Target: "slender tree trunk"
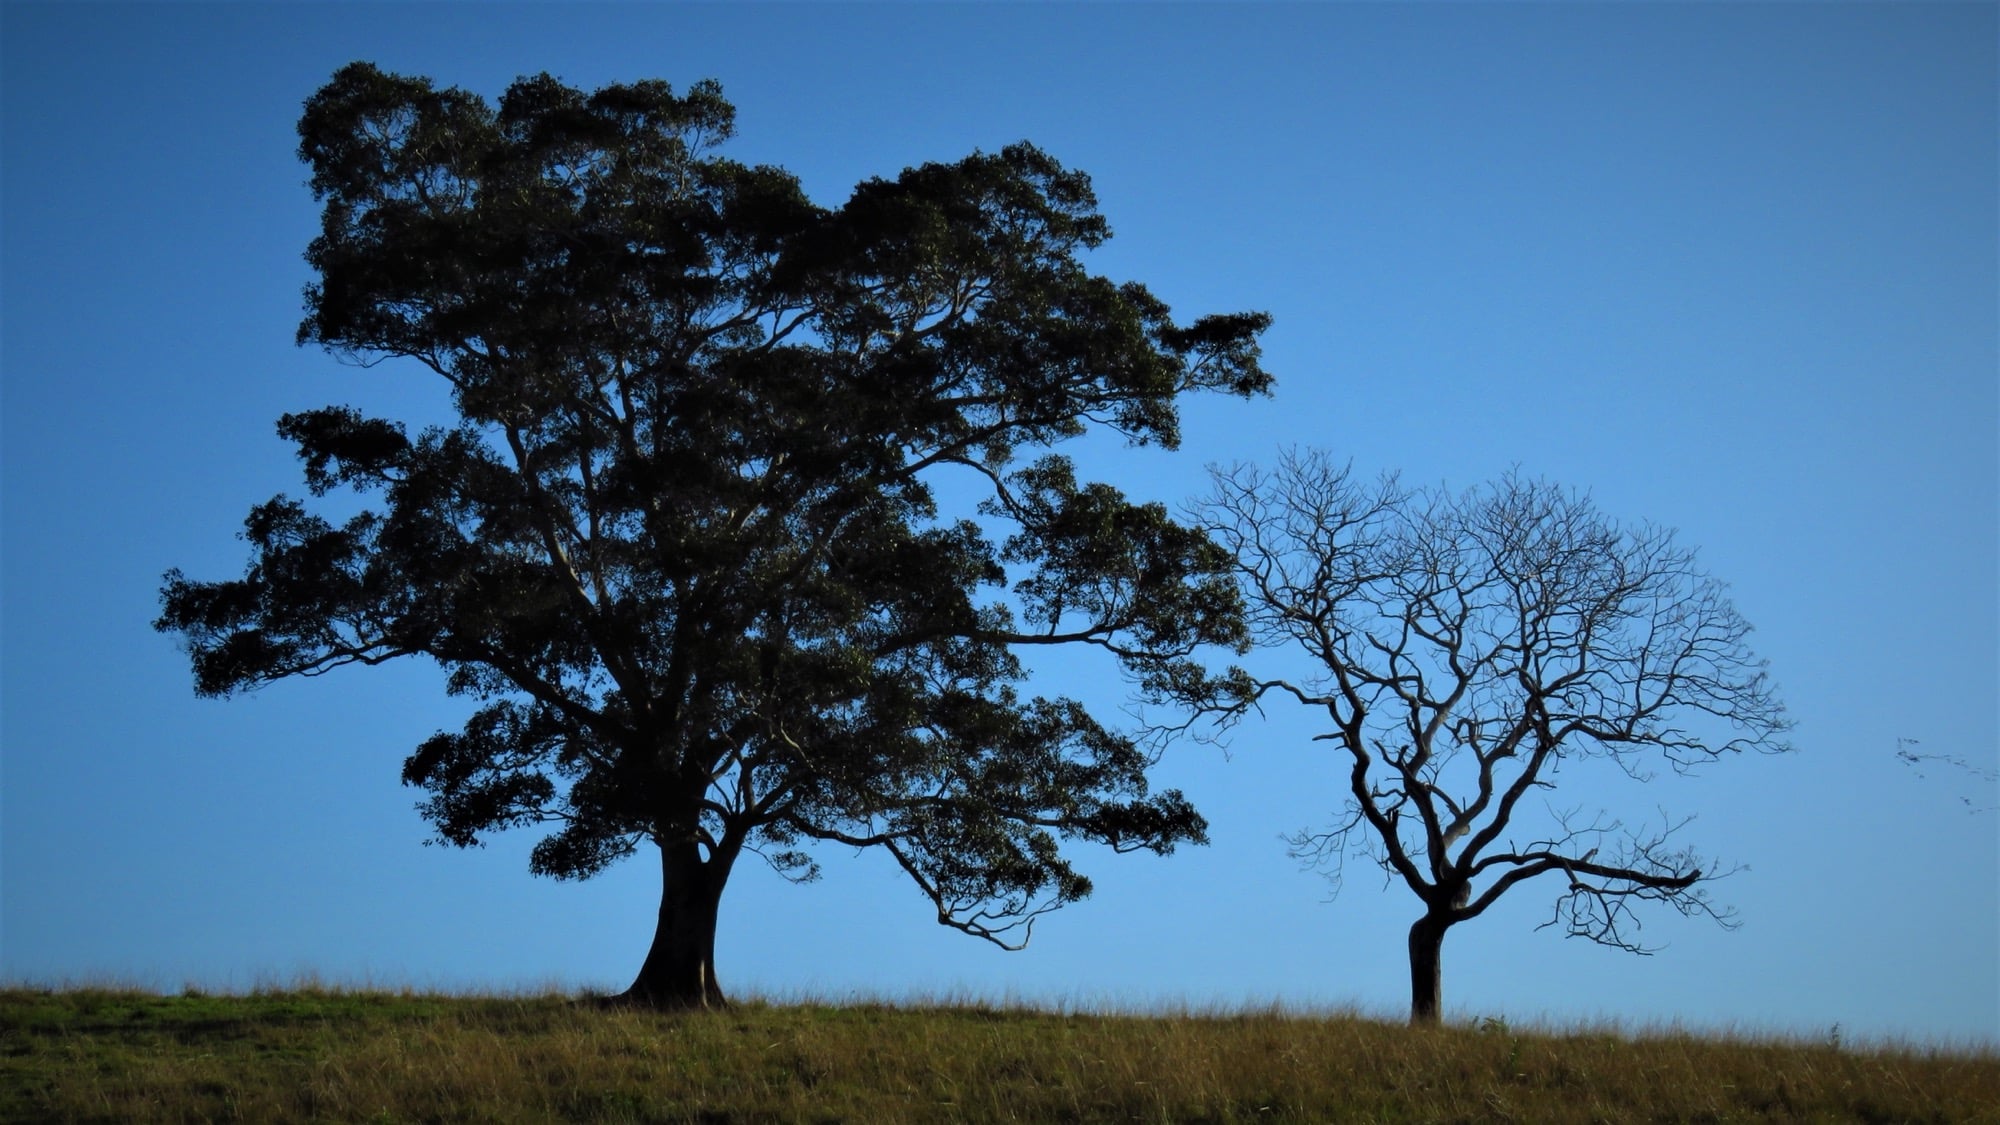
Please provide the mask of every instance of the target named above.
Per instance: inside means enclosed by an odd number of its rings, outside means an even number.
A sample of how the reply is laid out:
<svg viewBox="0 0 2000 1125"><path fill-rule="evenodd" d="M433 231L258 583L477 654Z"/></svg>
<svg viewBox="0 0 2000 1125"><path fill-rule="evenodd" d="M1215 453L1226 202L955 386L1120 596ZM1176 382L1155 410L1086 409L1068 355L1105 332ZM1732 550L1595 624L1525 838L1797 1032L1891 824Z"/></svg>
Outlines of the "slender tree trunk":
<svg viewBox="0 0 2000 1125"><path fill-rule="evenodd" d="M714 949L719 903L728 865L702 861L699 847L690 840L662 845L663 888L654 940L634 982L618 1000L658 1008L721 1008L728 1003L715 974Z"/></svg>
<svg viewBox="0 0 2000 1125"><path fill-rule="evenodd" d="M1408 940L1411 972L1412 1000L1411 1020L1413 1024L1432 1025L1439 1022L1441 1010L1441 947L1449 922L1427 914L1411 927Z"/></svg>

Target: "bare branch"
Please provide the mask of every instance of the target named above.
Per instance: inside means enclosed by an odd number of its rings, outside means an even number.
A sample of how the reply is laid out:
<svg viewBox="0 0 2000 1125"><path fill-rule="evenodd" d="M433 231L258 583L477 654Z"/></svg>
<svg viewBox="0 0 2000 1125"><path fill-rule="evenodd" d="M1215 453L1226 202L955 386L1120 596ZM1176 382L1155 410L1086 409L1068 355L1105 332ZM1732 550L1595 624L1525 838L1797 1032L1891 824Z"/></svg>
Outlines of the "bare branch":
<svg viewBox="0 0 2000 1125"><path fill-rule="evenodd" d="M1960 795L1959 801L1974 815L1994 810L1992 786L2000 780L2000 772L1979 767L1962 758L1944 754L1920 753L1913 749L1921 743L1916 739L1897 737L1895 757L1914 771L1919 779L1926 778L1925 768L1945 767L1962 775L1968 775L1976 781L1984 792L1984 799L1976 802L1969 796Z"/></svg>
<svg viewBox="0 0 2000 1125"><path fill-rule="evenodd" d="M1270 698L1288 697L1329 720L1318 736L1349 761L1345 813L1330 829L1288 837L1294 857L1337 873L1344 854L1357 847L1400 878L1427 904L1426 942L1483 911L1519 884L1554 873L1568 880L1553 921L1573 935L1640 952L1632 906L1649 900L1728 923L1699 886L1717 877L1715 866L1667 843L1685 823L1666 820L1661 830L1635 835L1612 818L1550 812L1550 830L1525 847L1499 844L1530 818L1528 795L1553 788L1562 763L1600 758L1641 780L1660 764L1681 772L1740 751L1783 752L1789 721L1747 639L1750 629L1713 578L1663 529L1612 522L1576 493L1511 474L1489 487L1460 493L1403 489L1392 477L1366 485L1322 454L1290 452L1272 472L1244 466L1212 470L1213 489L1196 514L1207 532L1238 555L1238 580L1262 646L1300 650L1315 663L1315 675L1298 681L1240 673L1238 694L1210 702L1206 714L1223 727Z"/></svg>

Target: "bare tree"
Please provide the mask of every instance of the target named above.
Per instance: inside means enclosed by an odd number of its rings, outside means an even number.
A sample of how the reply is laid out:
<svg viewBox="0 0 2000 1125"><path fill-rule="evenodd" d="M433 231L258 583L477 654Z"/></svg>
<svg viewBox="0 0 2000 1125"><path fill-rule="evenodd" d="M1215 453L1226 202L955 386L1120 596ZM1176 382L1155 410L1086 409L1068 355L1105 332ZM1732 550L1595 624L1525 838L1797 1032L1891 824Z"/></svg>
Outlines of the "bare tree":
<svg viewBox="0 0 2000 1125"><path fill-rule="evenodd" d="M1350 764L1345 816L1325 830L1292 836L1293 854L1338 876L1341 858L1358 848L1407 885L1425 909L1409 932L1413 1022L1436 1022L1440 1009L1440 949L1448 928L1482 914L1511 889L1543 875L1557 876L1562 888L1548 923L1574 936L1643 954L1634 906L1649 901L1731 925L1730 912L1713 904L1702 885L1723 874L1675 839L1685 819L1637 829L1606 813L1587 815L1539 801L1566 760L1606 759L1641 782L1661 765L1682 772L1729 753L1785 750L1790 721L1745 640L1751 628L1668 530L1615 524L1576 493L1514 475L1462 494L1404 488L1392 477L1364 485L1320 453L1287 455L1274 472L1245 467L1218 472L1200 514L1211 535L1235 552L1262 649L1304 652L1312 672L1301 678L1260 678L1240 669L1209 686L1207 710L1227 724L1276 697L1324 712L1328 728L1315 739L1334 744Z"/></svg>

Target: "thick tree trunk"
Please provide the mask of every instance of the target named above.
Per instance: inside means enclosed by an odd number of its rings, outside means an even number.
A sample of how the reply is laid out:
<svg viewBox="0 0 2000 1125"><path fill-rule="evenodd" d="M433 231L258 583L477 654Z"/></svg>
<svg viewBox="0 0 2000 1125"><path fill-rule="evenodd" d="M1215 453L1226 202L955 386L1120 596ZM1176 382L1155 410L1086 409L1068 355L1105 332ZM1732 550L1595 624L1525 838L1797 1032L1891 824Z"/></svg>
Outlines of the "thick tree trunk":
<svg viewBox="0 0 2000 1125"><path fill-rule="evenodd" d="M659 1008L720 1008L727 1004L715 972L714 948L720 898L728 866L702 860L698 846L692 840L662 846L663 888L654 941L634 981L619 1001Z"/></svg>
<svg viewBox="0 0 2000 1125"><path fill-rule="evenodd" d="M1408 940L1410 960L1412 995L1411 1023L1427 1025L1439 1022L1441 1010L1441 947L1449 922L1427 915L1412 925Z"/></svg>

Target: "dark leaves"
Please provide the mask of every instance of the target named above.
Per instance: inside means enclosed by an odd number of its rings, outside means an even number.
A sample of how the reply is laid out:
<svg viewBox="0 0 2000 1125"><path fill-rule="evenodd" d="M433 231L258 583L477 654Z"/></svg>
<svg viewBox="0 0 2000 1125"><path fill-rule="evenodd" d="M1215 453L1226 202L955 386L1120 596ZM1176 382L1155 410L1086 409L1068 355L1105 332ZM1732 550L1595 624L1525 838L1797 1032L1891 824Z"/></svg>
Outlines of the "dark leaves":
<svg viewBox="0 0 2000 1125"><path fill-rule="evenodd" d="M364 417L349 407L331 407L320 410L281 416L277 429L280 437L295 443L305 466L306 483L316 497L337 487L351 485L366 489L392 482L404 465L411 446L400 423Z"/></svg>
<svg viewBox="0 0 2000 1125"><path fill-rule="evenodd" d="M1110 235L1087 178L1027 143L862 183L839 209L815 206L788 172L723 160L735 115L715 84L635 83L582 92L544 74L518 80L498 102L355 63L306 103L299 145L323 211L300 338L366 360L409 360L449 382L460 422L412 437L401 424L337 406L282 418L314 496L349 488L376 505L339 527L280 497L245 525L253 556L241 580L205 584L168 574L160 627L187 638L201 691L219 694L350 664L424 654L448 670L450 690L484 705L461 732L433 736L405 764L441 839L459 845L528 822L561 825L533 854L536 872L582 878L630 851L636 840L700 840L712 858L763 842L788 872L811 870L792 844L817 837L888 846L948 918L988 935L1089 888L1057 851L1066 836L1159 851L1202 838L1203 822L1178 794L1147 794L1148 757L1072 702L1020 699L1017 644L1083 640L1110 649L1146 691L1189 680L1194 648L1242 642L1241 613L1222 558L1207 538L1050 458L1009 477L1015 455L1106 426L1132 441L1174 445L1183 392L1262 393L1257 313L1206 318L1183 328L1143 286L1091 276L1076 257ZM943 475L990 483L989 521L1016 525L1011 536L937 510ZM1016 608L1038 632L1015 632Z"/></svg>

